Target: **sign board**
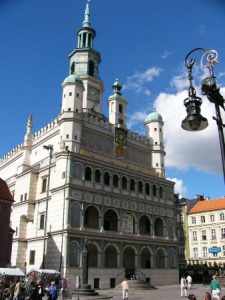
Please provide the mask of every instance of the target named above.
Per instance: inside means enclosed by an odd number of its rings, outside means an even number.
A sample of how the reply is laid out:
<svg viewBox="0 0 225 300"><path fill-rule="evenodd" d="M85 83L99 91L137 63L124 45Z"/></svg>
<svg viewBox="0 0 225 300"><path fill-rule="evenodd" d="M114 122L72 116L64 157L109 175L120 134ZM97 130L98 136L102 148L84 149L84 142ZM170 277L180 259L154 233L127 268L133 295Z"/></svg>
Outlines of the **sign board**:
<svg viewBox="0 0 225 300"><path fill-rule="evenodd" d="M208 249L208 252L213 254L217 254L217 253L221 252L221 247L212 247Z"/></svg>

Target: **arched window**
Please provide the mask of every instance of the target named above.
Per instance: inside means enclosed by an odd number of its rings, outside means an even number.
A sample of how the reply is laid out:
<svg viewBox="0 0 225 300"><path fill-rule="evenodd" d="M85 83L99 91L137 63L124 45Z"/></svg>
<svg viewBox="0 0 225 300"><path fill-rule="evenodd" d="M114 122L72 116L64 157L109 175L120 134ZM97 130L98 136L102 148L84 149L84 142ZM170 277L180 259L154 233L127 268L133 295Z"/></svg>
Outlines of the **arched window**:
<svg viewBox="0 0 225 300"><path fill-rule="evenodd" d="M70 215L70 223L71 227L79 227L80 225L80 207L78 203L74 202L70 207L69 213Z"/></svg>
<svg viewBox="0 0 225 300"><path fill-rule="evenodd" d="M153 196L157 196L157 189L156 185L153 185L152 192L153 192Z"/></svg>
<svg viewBox="0 0 225 300"><path fill-rule="evenodd" d="M135 181L136 180L132 179L130 181L130 191L135 191Z"/></svg>
<svg viewBox="0 0 225 300"><path fill-rule="evenodd" d="M164 251L161 249L159 249L156 253L156 268L165 268L166 266L166 259Z"/></svg>
<svg viewBox="0 0 225 300"><path fill-rule="evenodd" d="M105 172L104 175L104 184L109 186L110 184L110 176L108 172Z"/></svg>
<svg viewBox="0 0 225 300"><path fill-rule="evenodd" d="M85 180L90 181L92 180L92 171L90 167L86 167L85 170Z"/></svg>
<svg viewBox="0 0 225 300"><path fill-rule="evenodd" d="M143 185L142 181L139 181L138 184L138 191L139 193L143 193Z"/></svg>
<svg viewBox="0 0 225 300"><path fill-rule="evenodd" d="M127 179L124 175L122 178L122 189L128 190L127 189Z"/></svg>
<svg viewBox="0 0 225 300"><path fill-rule="evenodd" d="M78 266L79 264L79 254L78 256L79 251L79 247L76 241L71 241L69 244L69 265L72 266Z"/></svg>
<svg viewBox="0 0 225 300"><path fill-rule="evenodd" d="M75 68L75 62L73 62L70 67L70 74L74 74Z"/></svg>
<svg viewBox="0 0 225 300"><path fill-rule="evenodd" d="M123 113L123 105L121 104L119 104L119 113L123 114L121 113Z"/></svg>
<svg viewBox="0 0 225 300"><path fill-rule="evenodd" d="M150 195L150 187L149 183L146 183L145 187L145 191L146 195Z"/></svg>
<svg viewBox="0 0 225 300"><path fill-rule="evenodd" d="M88 75L93 76L94 76L94 69L95 65L93 61L89 61Z"/></svg>
<svg viewBox="0 0 225 300"><path fill-rule="evenodd" d="M113 177L113 187L118 187L119 185L119 179L117 174L114 174Z"/></svg>
<svg viewBox="0 0 225 300"><path fill-rule="evenodd" d="M163 198L163 188L161 187L159 187L159 197L162 198Z"/></svg>
<svg viewBox="0 0 225 300"><path fill-rule="evenodd" d="M82 167L80 163L73 163L71 167L71 171L72 177L74 177L76 179L82 179Z"/></svg>
<svg viewBox="0 0 225 300"><path fill-rule="evenodd" d="M95 181L96 183L100 183L101 181L101 174L100 170L96 169L98 170L95 170Z"/></svg>

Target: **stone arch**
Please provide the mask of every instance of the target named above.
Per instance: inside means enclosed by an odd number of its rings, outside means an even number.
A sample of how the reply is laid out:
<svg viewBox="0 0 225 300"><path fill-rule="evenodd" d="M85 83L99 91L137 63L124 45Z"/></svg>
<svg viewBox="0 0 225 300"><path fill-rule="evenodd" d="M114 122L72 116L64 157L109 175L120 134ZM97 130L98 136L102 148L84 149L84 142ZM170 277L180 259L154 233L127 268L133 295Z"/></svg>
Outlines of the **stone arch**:
<svg viewBox="0 0 225 300"><path fill-rule="evenodd" d="M145 183L145 193L146 195L150 195L150 185L147 181L147 183Z"/></svg>
<svg viewBox="0 0 225 300"><path fill-rule="evenodd" d="M107 245L104 250L105 253L104 258L105 256L105 260L104 264L105 268L117 268L118 264L117 260L118 254L119 252L117 248L114 244L109 244L111 245Z"/></svg>
<svg viewBox="0 0 225 300"><path fill-rule="evenodd" d="M80 222L81 222L80 218L80 214L81 210L80 206L78 202L74 202L70 205L69 216L69 223L71 226L72 227L80 227Z"/></svg>
<svg viewBox="0 0 225 300"><path fill-rule="evenodd" d="M123 251L123 266L125 269L125 275L128 279L129 278L134 274L135 274L136 259L137 255L137 249L133 246L129 246L131 245L127 246L126 246Z"/></svg>
<svg viewBox="0 0 225 300"><path fill-rule="evenodd" d="M116 174L114 174L113 177L113 183L112 181L113 187L114 187L118 188L119 186L119 176Z"/></svg>
<svg viewBox="0 0 225 300"><path fill-rule="evenodd" d="M86 166L85 169L84 175L84 179L88 181L92 181L92 168L90 166Z"/></svg>
<svg viewBox="0 0 225 300"><path fill-rule="evenodd" d="M101 171L98 169L96 169L94 175L94 181L97 183L101 183Z"/></svg>
<svg viewBox="0 0 225 300"><path fill-rule="evenodd" d="M99 211L95 206L91 205L89 205L89 206L85 208L84 215L84 227L88 228L99 229Z"/></svg>
<svg viewBox="0 0 225 300"><path fill-rule="evenodd" d="M166 268L166 252L164 248L158 248L156 251L155 256L156 268Z"/></svg>
<svg viewBox="0 0 225 300"><path fill-rule="evenodd" d="M130 212L124 212L122 218L122 231L124 232L135 233L135 216Z"/></svg>
<svg viewBox="0 0 225 300"><path fill-rule="evenodd" d="M151 223L149 217L145 215L142 215L139 220L139 233L142 234L149 235L151 232Z"/></svg>
<svg viewBox="0 0 225 300"><path fill-rule="evenodd" d="M72 240L69 242L68 253L68 262L70 266L79 266L79 245L77 241Z"/></svg>
<svg viewBox="0 0 225 300"><path fill-rule="evenodd" d="M88 267L98 267L98 260L99 248L98 244L97 244L93 242L89 242L87 245L88 264Z"/></svg>
<svg viewBox="0 0 225 300"><path fill-rule="evenodd" d="M116 211L112 209L109 209L105 211L104 216L104 230L109 231L118 231L118 215Z"/></svg>
<svg viewBox="0 0 225 300"><path fill-rule="evenodd" d="M162 186L160 186L159 189L159 197L162 198L164 197L164 191Z"/></svg>
<svg viewBox="0 0 225 300"><path fill-rule="evenodd" d="M132 177L130 180L130 191L134 191L135 193L136 187L136 182Z"/></svg>
<svg viewBox="0 0 225 300"><path fill-rule="evenodd" d="M168 252L168 267L171 268L176 268L176 251L174 247L169 247Z"/></svg>
<svg viewBox="0 0 225 300"><path fill-rule="evenodd" d="M143 189L144 185L142 180L139 180L138 183L138 193L142 193L141 194L143 193Z"/></svg>
<svg viewBox="0 0 225 300"><path fill-rule="evenodd" d="M104 173L104 177L103 181L104 179L104 184L109 186L110 184L110 179L111 177L109 172L107 171L105 171Z"/></svg>
<svg viewBox="0 0 225 300"><path fill-rule="evenodd" d="M122 176L121 184L121 188L125 190L127 190L128 186L128 181L126 176Z"/></svg>
<svg viewBox="0 0 225 300"><path fill-rule="evenodd" d="M150 251L149 247L143 247L140 252L140 264L141 268L151 268L152 266L153 254L151 250Z"/></svg>
<svg viewBox="0 0 225 300"><path fill-rule="evenodd" d="M154 222L154 232L155 236L164 236L164 224L163 220L159 217L157 217Z"/></svg>
<svg viewBox="0 0 225 300"><path fill-rule="evenodd" d="M157 197L157 186L154 184L153 183L152 190L152 195L155 197Z"/></svg>

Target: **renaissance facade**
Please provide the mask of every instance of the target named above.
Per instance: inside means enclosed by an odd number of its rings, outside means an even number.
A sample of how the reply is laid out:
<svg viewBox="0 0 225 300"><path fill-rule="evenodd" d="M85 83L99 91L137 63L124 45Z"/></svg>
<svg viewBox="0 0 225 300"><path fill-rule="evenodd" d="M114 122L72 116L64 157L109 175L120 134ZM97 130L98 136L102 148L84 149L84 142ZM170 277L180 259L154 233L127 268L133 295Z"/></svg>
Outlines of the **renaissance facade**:
<svg viewBox="0 0 225 300"><path fill-rule="evenodd" d="M96 33L90 22L89 3L85 10L85 16L81 29L77 32L78 40L77 47L70 54L70 72L62 84L62 101L61 112L53 121L37 132L32 133L32 115L28 119L24 142L2 157L0 163L0 176L6 181L15 199L11 220L14 231L11 264L26 270L34 268L45 268L58 270L74 284L76 276L82 276L84 263L84 253L87 253L88 281L93 287L108 288L120 283L124 276L134 275L155 285L178 283L178 268L177 253L178 243L176 235L176 211L173 188L174 183L165 179L163 132L163 120L161 115L155 112L149 114L145 120L146 135L142 136L127 129L126 122L126 110L128 102L121 94L122 86L117 79L113 85L113 92L108 98L108 118L101 113L102 95L105 88L99 75L100 53L94 49L93 44Z"/></svg>

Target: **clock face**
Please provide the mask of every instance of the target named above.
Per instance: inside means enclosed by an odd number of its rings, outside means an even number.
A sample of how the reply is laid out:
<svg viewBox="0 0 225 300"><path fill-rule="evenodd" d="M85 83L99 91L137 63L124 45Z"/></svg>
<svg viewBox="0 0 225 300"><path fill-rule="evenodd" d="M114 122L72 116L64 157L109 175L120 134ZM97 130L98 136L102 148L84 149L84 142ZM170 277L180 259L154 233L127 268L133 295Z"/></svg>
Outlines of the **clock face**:
<svg viewBox="0 0 225 300"><path fill-rule="evenodd" d="M126 143L126 138L127 134L126 130L125 130L121 128L116 128L115 137L115 142L121 145L125 145Z"/></svg>
<svg viewBox="0 0 225 300"><path fill-rule="evenodd" d="M85 56L81 55L80 57L79 55L79 60L80 62L84 62L85 60Z"/></svg>

